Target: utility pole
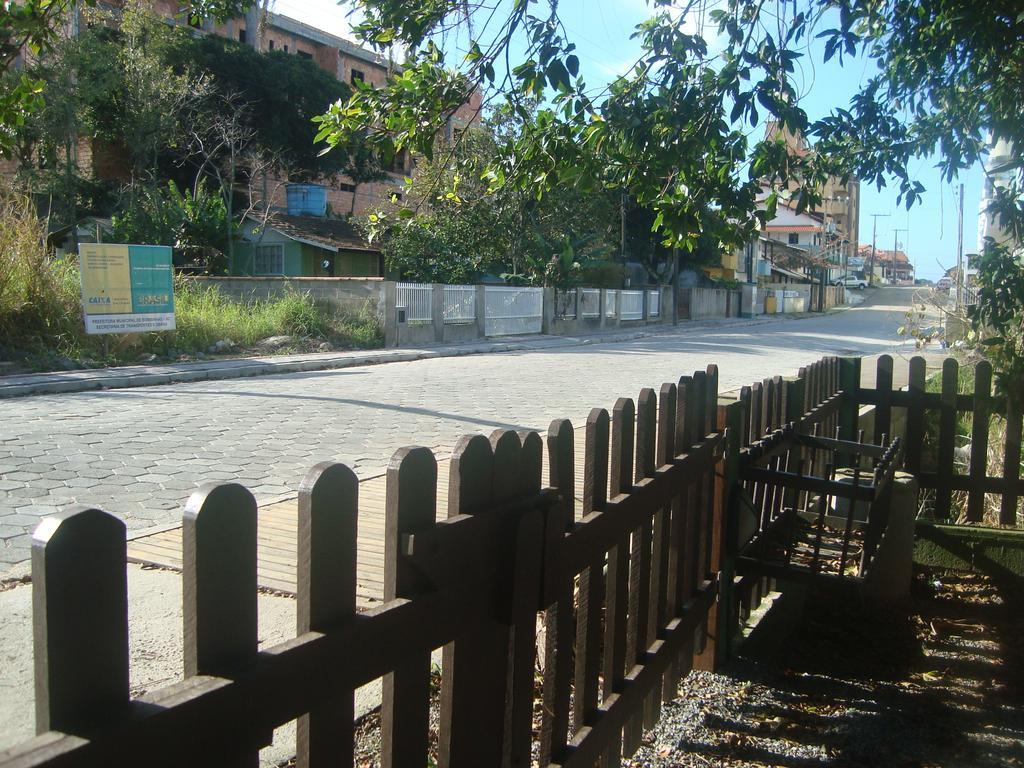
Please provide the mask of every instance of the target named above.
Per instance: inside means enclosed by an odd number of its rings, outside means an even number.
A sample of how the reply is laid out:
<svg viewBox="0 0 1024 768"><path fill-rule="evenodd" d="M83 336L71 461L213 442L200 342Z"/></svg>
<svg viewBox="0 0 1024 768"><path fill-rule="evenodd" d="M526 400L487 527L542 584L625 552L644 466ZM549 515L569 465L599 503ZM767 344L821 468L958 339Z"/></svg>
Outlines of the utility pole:
<svg viewBox="0 0 1024 768"><path fill-rule="evenodd" d="M960 182L959 189L959 202L958 206L959 210L957 254L957 275L955 304L957 312L961 311L963 296L964 277L963 256L963 215L964 193L964 184Z"/></svg>
<svg viewBox="0 0 1024 768"><path fill-rule="evenodd" d="M620 193L620 254L622 262L622 272L623 288L629 287L626 283L626 194L624 191Z"/></svg>
<svg viewBox="0 0 1024 768"><path fill-rule="evenodd" d="M873 217L873 228L871 252L870 265L868 279L868 285L873 284L874 280L874 272L876 249L877 227L877 219L880 217L887 217L891 214L882 213L884 214L875 213L870 215Z"/></svg>
<svg viewBox="0 0 1024 768"><path fill-rule="evenodd" d="M896 253L898 246L897 238L899 233L909 233L909 228L898 228L893 230L894 238L894 245L892 257L892 269L893 283L895 284L897 279L896 266L897 263L896 258Z"/></svg>

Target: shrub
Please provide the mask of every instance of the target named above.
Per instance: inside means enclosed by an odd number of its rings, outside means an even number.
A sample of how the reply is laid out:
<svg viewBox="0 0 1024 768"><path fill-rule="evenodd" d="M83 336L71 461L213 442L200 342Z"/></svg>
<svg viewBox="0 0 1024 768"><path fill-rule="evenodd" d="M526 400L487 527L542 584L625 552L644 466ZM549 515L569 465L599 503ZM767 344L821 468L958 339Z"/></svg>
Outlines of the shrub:
<svg viewBox="0 0 1024 768"><path fill-rule="evenodd" d="M62 348L75 345L81 334L78 270L74 258L56 259L48 254L46 244L46 224L38 219L31 201L26 197L9 191L0 193L0 336L8 354L18 349L46 346Z"/></svg>

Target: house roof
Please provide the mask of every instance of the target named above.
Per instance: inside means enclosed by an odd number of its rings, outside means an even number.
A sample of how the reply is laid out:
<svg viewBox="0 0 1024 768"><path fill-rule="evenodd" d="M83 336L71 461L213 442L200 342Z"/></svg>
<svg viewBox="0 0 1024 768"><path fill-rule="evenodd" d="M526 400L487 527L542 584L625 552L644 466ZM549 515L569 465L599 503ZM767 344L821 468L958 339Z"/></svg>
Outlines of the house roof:
<svg viewBox="0 0 1024 768"><path fill-rule="evenodd" d="M889 263L893 262L893 251L875 247L875 260ZM899 265L910 267L910 262L906 253L900 249L895 252L895 262ZM859 249L860 255L865 258L870 258L871 252L871 245L861 245Z"/></svg>
<svg viewBox="0 0 1024 768"><path fill-rule="evenodd" d="M795 279L805 282L810 282L808 275L800 273L794 271L780 266L772 262L770 271Z"/></svg>
<svg viewBox="0 0 1024 768"><path fill-rule="evenodd" d="M279 213L273 213L266 219L266 227L275 231L293 240L336 252L340 250L359 251L379 253L380 249L369 244L355 229L349 222L337 219L307 216L295 216ZM259 217L249 216L251 221L261 223Z"/></svg>
<svg viewBox="0 0 1024 768"><path fill-rule="evenodd" d="M764 227L764 231L777 232L817 233L822 229L818 226L787 224L776 225L769 223Z"/></svg>

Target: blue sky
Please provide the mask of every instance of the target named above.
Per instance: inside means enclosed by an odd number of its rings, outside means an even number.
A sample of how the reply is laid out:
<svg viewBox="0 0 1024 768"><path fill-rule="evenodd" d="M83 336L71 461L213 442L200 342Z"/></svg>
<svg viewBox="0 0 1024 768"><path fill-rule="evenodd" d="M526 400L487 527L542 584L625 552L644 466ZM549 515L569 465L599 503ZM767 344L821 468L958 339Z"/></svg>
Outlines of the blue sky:
<svg viewBox="0 0 1024 768"><path fill-rule="evenodd" d="M912 174L927 190L923 200L908 212L904 206L896 207L896 191L862 185L860 243L871 244L873 213L890 215L878 218L877 247L892 249L895 228L911 230L899 235L899 241L915 264L918 276L935 279L956 262L958 208L956 184L943 184L932 160L914 161L911 167ZM599 86L628 70L639 54L639 45L629 37L637 24L650 16L652 10L646 0L563 0L558 8L571 40L576 43L582 72L589 86ZM803 104L812 120L826 114L831 107L845 105L863 80L871 75L870 64L860 60L839 65L837 59L822 65L819 46L802 60ZM334 0L273 0L272 9L348 38L347 4L338 5ZM960 177L965 186L964 213L964 251L974 251L977 243L977 215L982 185L981 168L974 168ZM694 30L702 23L698 16L685 21Z"/></svg>

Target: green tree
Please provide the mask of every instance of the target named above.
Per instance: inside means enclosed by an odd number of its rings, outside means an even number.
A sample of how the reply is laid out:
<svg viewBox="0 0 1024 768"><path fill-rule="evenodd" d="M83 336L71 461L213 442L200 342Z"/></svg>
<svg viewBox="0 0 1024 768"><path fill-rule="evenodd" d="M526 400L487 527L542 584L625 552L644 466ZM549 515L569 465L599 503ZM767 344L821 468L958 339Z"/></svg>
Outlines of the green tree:
<svg viewBox="0 0 1024 768"><path fill-rule="evenodd" d="M96 8L97 0L74 2L70 0L11 0L0 5L0 72L8 73L18 57L24 55L37 56L47 53L65 34L71 14L82 8ZM17 132L31 114L45 103L43 95L47 81L34 77L28 73L22 73L0 79L0 156L11 156L16 148ZM209 18L223 20L243 13L252 4L247 0L196 0L183 4L182 16L190 20Z"/></svg>
<svg viewBox="0 0 1024 768"><path fill-rule="evenodd" d="M176 35L162 56L164 63L180 74L191 73L204 77L221 97L229 96L248 107L246 127L254 131L254 141L265 152L279 157L297 179L310 180L332 176L347 170L351 157L344 149L335 154L322 155L311 138L311 121L335 101L347 99L352 92L348 86L310 60L280 51L261 53L250 46L212 35L196 37L184 32Z"/></svg>
<svg viewBox="0 0 1024 768"><path fill-rule="evenodd" d="M690 252L702 233L731 246L748 242L759 222L773 215L778 196L792 194L800 211L820 203L820 186L827 177L854 173L868 183L896 185L905 204L912 205L924 191L907 170L911 160L933 156L949 178L984 155L985 131L1024 147L1024 18L1018 0L977 3L966 0L730 0L709 14L725 49L713 56L703 35L686 33L680 19L703 6L691 1L653 0L653 17L636 29L642 52L634 68L596 97L579 76L579 61L558 17L558 2L522 0L501 7L507 16L498 23L473 27L461 3L433 0L355 0L363 20L356 32L370 45L403 45L409 52L406 69L385 88L356 94L324 115L321 137L340 145L352 131L370 131L370 139L385 148L411 146L428 154L434 134L474 87L489 86L515 109L539 97L543 103L533 127L517 140L514 165L493 162L489 179L494 188L512 184L545 196L569 187L620 189L655 216L654 224L666 243ZM824 59L862 57L878 69L849 103L813 123L802 108L794 74L816 38ZM782 140L749 141L744 131L768 118L817 142L813 155L791 155ZM1024 233L1024 188L1017 163L1017 180L998 194L996 209L1009 231ZM449 62L436 42L461 24L469 38L468 53ZM1024 383L1001 377L1004 390L1024 401ZM758 191L765 180L774 188L763 211L758 210ZM501 29L499 35L480 41L473 33L479 29Z"/></svg>
<svg viewBox="0 0 1024 768"><path fill-rule="evenodd" d="M515 158L508 154L517 136L531 124L532 108L523 115L501 108L492 111L482 123L461 133L453 143L438 141L429 158L422 158L404 191L403 209L386 208L374 212L365 226L371 237L383 237L386 264L392 273L444 282L474 280L485 274L514 276L519 281L540 284L564 283L569 271L553 269L552 258L570 246L587 253L574 272L609 252L607 246L617 241L617 221L609 196L590 195L571 189L539 199L532 191L509 185L493 189L483 175L496 157L512 164Z"/></svg>
<svg viewBox="0 0 1024 768"><path fill-rule="evenodd" d="M203 262L210 272L223 272L227 265L224 257L229 239L225 234L230 231L226 224L229 218L223 199L215 192L211 193L201 180L195 190L186 189L183 194L172 180L163 187L141 187L131 199L130 203L112 218L114 242L150 244L172 246L183 259Z"/></svg>
<svg viewBox="0 0 1024 768"><path fill-rule="evenodd" d="M160 155L168 150L182 150L187 135L184 118L204 97L210 89L210 80L205 74L175 71L166 61L177 34L148 7L140 3L126 5L120 22L118 39L109 43L115 54L115 79L105 98L93 105L96 134L112 144L124 147L131 160L131 179L133 183L152 183L158 176Z"/></svg>

